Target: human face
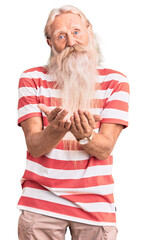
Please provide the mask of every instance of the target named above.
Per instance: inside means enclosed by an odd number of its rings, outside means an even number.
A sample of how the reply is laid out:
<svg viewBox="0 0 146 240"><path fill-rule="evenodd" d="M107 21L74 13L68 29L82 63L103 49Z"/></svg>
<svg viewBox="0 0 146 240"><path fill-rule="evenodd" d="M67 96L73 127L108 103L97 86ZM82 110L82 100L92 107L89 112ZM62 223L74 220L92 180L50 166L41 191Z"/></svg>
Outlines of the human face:
<svg viewBox="0 0 146 240"><path fill-rule="evenodd" d="M58 53L59 53L67 47L76 45L77 44L83 45L87 47L89 39L88 34L89 30L91 30L91 26L86 26L88 25L84 22L83 21L80 16L72 13L66 13L64 14L63 14L56 16L54 21L51 26L51 39L48 39L48 43L51 47L53 46Z"/></svg>

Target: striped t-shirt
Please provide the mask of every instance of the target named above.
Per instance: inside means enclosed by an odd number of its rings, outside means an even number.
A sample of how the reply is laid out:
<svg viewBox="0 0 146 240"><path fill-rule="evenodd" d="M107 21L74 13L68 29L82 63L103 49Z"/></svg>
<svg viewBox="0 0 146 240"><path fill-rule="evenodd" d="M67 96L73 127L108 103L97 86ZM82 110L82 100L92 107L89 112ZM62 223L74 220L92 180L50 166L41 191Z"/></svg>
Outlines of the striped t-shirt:
<svg viewBox="0 0 146 240"><path fill-rule="evenodd" d="M26 210L53 217L93 225L114 226L116 222L115 209L113 194L113 189L114 183L112 175L112 170L113 158L111 154L106 160L100 160L84 151L81 147L76 150L69 150L64 148L61 140L55 148L47 154L35 159L27 150L26 168L23 176L21 180L22 186L22 195L19 200L18 204L18 208L22 210ZM90 110L95 114L99 114L103 117L100 123L94 131L98 132L101 123L108 123L121 124L125 127L128 126L128 111L129 85L125 76L119 72L101 67L97 69L97 85L101 85L96 89L94 99L99 101L99 107ZM37 106L39 103L43 103L52 109L56 107L56 103L60 104L60 90L53 87L54 83L44 67L36 67L23 72L20 78L19 85L18 121L18 124L27 119L33 117L41 117L44 128L48 125L47 117L41 111Z"/></svg>

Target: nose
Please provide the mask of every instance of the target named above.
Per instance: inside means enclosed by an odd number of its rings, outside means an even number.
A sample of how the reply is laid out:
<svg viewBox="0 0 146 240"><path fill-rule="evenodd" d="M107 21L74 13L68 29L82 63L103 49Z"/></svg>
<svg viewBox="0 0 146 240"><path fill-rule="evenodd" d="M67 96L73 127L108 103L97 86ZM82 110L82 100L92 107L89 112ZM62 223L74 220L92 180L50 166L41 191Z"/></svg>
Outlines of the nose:
<svg viewBox="0 0 146 240"><path fill-rule="evenodd" d="M75 45L76 44L76 40L75 39L72 35L68 35L67 38L67 46L69 47L70 45L70 47Z"/></svg>

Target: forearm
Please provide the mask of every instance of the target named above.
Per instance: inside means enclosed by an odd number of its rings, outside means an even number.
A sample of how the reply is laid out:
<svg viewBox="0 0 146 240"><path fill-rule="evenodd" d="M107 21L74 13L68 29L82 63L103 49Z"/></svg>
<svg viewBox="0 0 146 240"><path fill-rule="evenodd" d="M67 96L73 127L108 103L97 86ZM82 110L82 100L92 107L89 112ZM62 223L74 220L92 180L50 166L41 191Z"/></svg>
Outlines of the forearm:
<svg viewBox="0 0 146 240"><path fill-rule="evenodd" d="M111 137L107 135L103 135L102 133L96 133L94 132L93 138L88 144L82 145L82 147L85 151L91 155L96 157L97 158L101 160L103 160L107 159L110 154L112 151L114 146L114 142L112 138Z"/></svg>
<svg viewBox="0 0 146 240"><path fill-rule="evenodd" d="M32 156L36 157L37 158L50 152L61 140L64 136L66 132L61 132L54 129L49 125L49 126L45 128L45 129L38 132L34 133L27 138L26 141L28 150Z"/></svg>

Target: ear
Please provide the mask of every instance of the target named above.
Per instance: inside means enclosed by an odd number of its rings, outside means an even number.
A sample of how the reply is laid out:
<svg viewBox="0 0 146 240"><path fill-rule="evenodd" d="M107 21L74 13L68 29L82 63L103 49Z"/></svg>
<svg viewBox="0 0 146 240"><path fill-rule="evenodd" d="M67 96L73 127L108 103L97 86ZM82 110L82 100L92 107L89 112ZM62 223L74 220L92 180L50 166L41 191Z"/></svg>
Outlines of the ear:
<svg viewBox="0 0 146 240"><path fill-rule="evenodd" d="M47 38L47 43L51 48L52 46L52 44L51 39Z"/></svg>
<svg viewBox="0 0 146 240"><path fill-rule="evenodd" d="M87 28L88 31L91 35L93 38L93 33L92 26L90 23Z"/></svg>

